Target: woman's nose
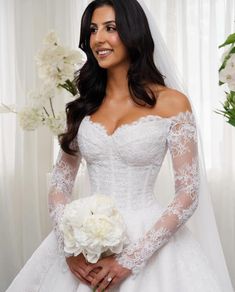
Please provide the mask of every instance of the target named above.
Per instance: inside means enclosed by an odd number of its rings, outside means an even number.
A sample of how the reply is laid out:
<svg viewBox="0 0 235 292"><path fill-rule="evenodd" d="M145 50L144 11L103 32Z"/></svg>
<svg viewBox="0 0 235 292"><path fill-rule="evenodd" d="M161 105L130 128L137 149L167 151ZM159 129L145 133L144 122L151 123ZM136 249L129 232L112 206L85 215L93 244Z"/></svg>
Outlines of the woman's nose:
<svg viewBox="0 0 235 292"><path fill-rule="evenodd" d="M101 43L105 41L105 39L104 32L101 30L97 30L96 35L95 33L95 38L96 42Z"/></svg>

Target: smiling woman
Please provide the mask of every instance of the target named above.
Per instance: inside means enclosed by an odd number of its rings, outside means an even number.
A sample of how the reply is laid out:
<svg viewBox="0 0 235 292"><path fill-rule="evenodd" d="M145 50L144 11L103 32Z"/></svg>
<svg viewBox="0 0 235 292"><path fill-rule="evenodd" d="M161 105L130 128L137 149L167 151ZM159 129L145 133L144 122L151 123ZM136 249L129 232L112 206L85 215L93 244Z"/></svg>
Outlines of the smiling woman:
<svg viewBox="0 0 235 292"><path fill-rule="evenodd" d="M117 31L115 19L115 13L114 9L110 6L103 6L95 10L92 16L91 24L90 28L91 30L90 43L90 47L100 67L106 69L110 69L114 67L120 66L124 66L129 67L129 60L128 53L126 48L122 42Z"/></svg>
<svg viewBox="0 0 235 292"><path fill-rule="evenodd" d="M171 76L173 68L167 66L169 60L165 53L165 47L159 47L160 35L156 40L157 57L163 66L158 69L154 61L154 43L147 18L141 5L135 0L94 0L87 7L82 17L80 46L87 55L87 61L77 74L76 82L80 97L67 105L67 128L65 133L60 136L61 151L53 171L49 195L49 210L55 229L43 242L9 288L8 292L36 290L42 292L51 291L62 292L66 291L87 292L95 288L97 292L105 291L134 292L138 291L185 292L233 292L226 274L226 267L221 266L222 276L220 280L215 268L207 258L202 248L186 224L199 205L199 195L203 190L196 124L189 100L184 94L168 86L175 83ZM90 263L85 260L84 254L65 253L65 237L60 225L64 218L66 206L72 199L71 195L76 175L82 158L86 159L90 182L90 191L87 195L93 200L97 192L111 197L123 219L128 241L117 255L104 254L96 263ZM173 165L175 193L167 206L163 207L154 193L154 185L168 151ZM197 228L202 229L207 225L203 222ZM208 221L211 217L209 212L205 212ZM217 244L217 238L213 237L213 244ZM93 246L97 242L89 242ZM91 229L96 233L95 226Z"/></svg>

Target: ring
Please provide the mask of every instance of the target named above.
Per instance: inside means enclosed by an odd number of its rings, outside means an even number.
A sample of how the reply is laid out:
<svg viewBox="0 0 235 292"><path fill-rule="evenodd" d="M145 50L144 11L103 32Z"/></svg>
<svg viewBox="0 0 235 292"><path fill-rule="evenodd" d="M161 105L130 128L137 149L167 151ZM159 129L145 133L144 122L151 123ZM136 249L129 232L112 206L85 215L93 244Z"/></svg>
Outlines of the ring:
<svg viewBox="0 0 235 292"><path fill-rule="evenodd" d="M112 277L108 277L107 280L109 282L113 281L112 280Z"/></svg>

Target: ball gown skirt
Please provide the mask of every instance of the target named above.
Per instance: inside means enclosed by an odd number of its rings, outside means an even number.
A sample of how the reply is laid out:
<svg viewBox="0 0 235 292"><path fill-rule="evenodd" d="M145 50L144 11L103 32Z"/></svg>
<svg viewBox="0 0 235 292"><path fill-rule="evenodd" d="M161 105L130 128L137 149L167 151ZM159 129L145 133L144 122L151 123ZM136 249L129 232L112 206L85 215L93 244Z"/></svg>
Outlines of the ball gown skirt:
<svg viewBox="0 0 235 292"><path fill-rule="evenodd" d="M209 264L199 245L194 239L190 231L186 226L182 226L166 245L161 248L149 261L137 276L130 276L126 279L116 288L111 291L113 292L177 292L224 292L218 285L212 269ZM91 288L79 282L77 278L73 276L66 264L64 256L59 254L55 235L52 231L31 257L6 292L92 292ZM156 204L150 207L135 211L121 212L124 218L127 226L127 231L131 240L135 240L152 226L158 217L162 214L163 208Z"/></svg>

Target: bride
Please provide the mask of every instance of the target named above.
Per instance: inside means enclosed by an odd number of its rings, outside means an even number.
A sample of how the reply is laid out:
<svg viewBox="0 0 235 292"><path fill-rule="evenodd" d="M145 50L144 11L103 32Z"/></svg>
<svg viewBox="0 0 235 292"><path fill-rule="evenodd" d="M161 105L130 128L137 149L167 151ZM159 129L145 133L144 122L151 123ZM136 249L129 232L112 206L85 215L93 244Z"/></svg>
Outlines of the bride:
<svg viewBox="0 0 235 292"><path fill-rule="evenodd" d="M49 196L50 213L54 224L54 230L43 242L15 279L7 291L44 292L53 291L60 292L68 291L87 292L95 288L97 292L106 291L134 292L138 291L185 292L232 292L232 287L221 255L220 269L215 268L205 254L199 242L185 224L194 213L200 203L201 186L200 175L200 163L195 118L188 98L177 89L178 83L166 53L160 43L160 38L155 40L155 50L152 36L156 31L151 31L142 5L136 0L95 0L90 3L83 14L81 27L80 46L87 55L87 61L78 74L76 79L80 97L67 105L67 132L60 136L61 151L54 168ZM125 221L130 242L118 256L109 256L99 260L96 264L87 263L83 255L73 256L63 255L63 236L58 229L65 205L72 200L71 194L81 158L86 159L90 182L90 195L97 192L112 196ZM165 209L154 195L154 184L168 149L171 157L174 172L175 194ZM223 271L223 275L218 276L218 270ZM154 52L156 59L154 64Z"/></svg>

